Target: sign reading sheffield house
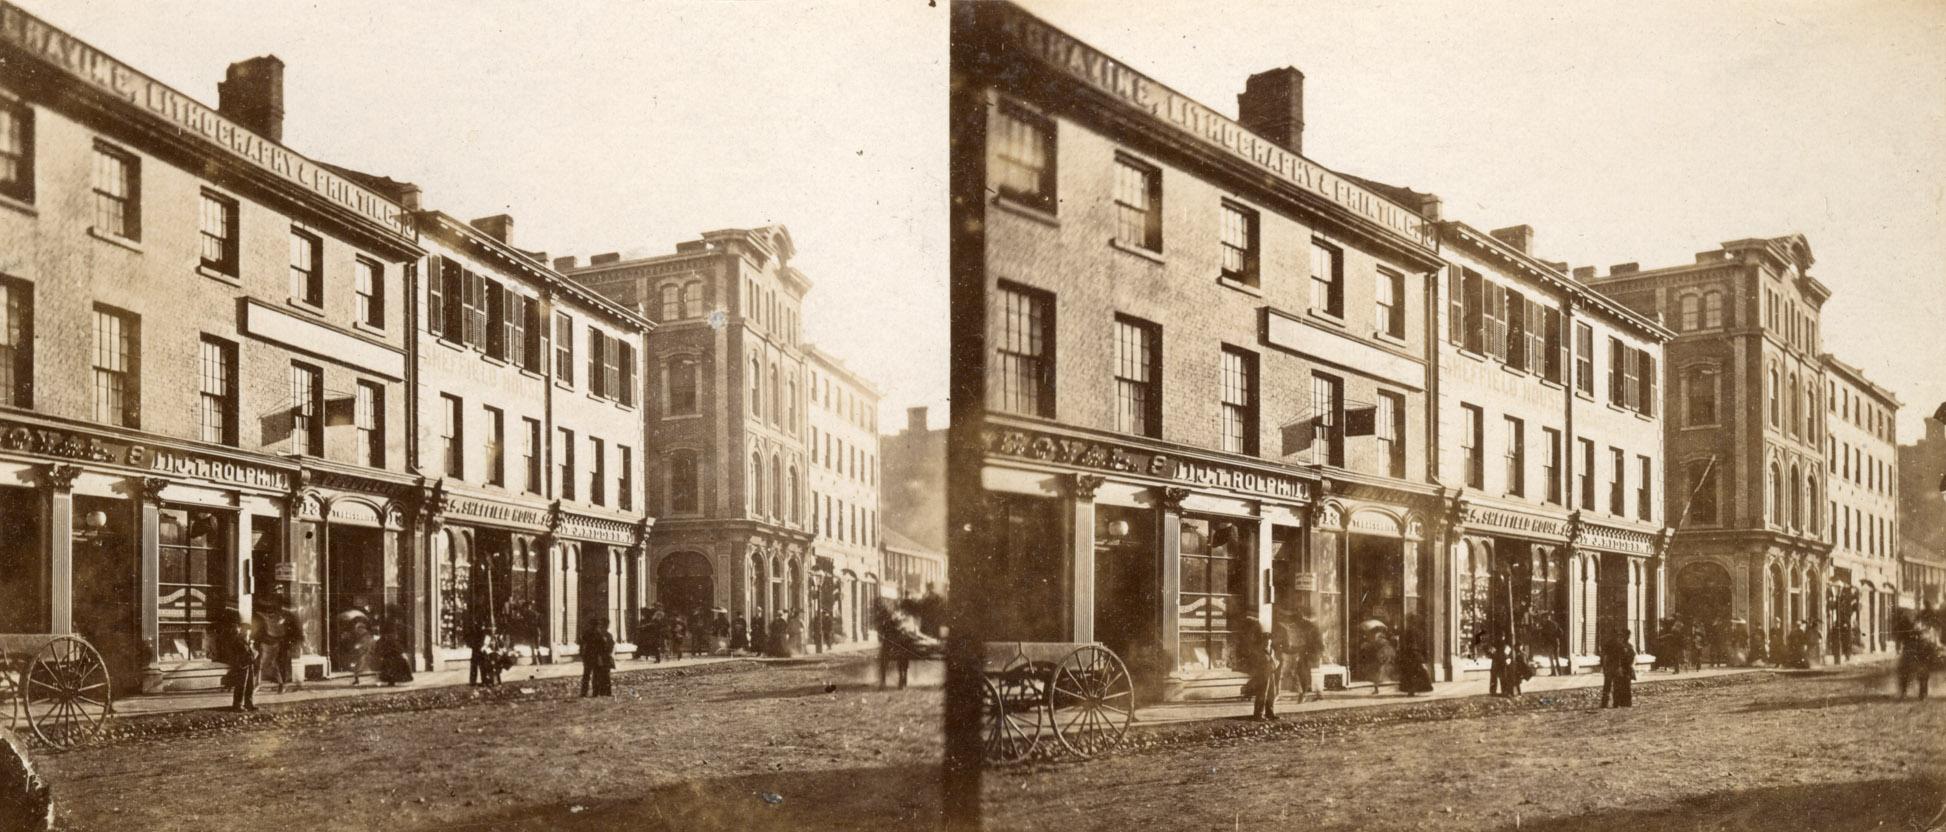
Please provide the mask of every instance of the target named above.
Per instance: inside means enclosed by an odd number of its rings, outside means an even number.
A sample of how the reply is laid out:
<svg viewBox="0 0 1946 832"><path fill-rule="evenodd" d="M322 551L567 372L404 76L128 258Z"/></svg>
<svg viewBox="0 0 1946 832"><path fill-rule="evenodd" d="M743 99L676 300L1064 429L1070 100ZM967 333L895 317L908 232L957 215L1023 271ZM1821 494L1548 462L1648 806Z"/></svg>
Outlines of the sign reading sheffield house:
<svg viewBox="0 0 1946 832"><path fill-rule="evenodd" d="M998 17L999 36L1043 63L1150 114L1160 120L1247 161L1289 183L1316 194L1381 226L1425 249L1436 250L1433 227L1418 214L1358 184L1253 133L1236 122L1135 71L1008 3L991 3L985 9Z"/></svg>
<svg viewBox="0 0 1946 832"><path fill-rule="evenodd" d="M26 52L84 82L163 119L183 131L198 136L267 171L313 191L397 233L406 234L405 216L396 204L231 121L192 98L170 88L14 6L0 2L0 41Z"/></svg>

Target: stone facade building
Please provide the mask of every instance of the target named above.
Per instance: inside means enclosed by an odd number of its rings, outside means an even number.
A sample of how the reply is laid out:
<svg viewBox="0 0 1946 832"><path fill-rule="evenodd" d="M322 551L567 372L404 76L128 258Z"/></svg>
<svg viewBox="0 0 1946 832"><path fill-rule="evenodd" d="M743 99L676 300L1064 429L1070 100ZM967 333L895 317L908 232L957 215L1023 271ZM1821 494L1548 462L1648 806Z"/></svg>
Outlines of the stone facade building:
<svg viewBox="0 0 1946 832"><path fill-rule="evenodd" d="M1946 608L1946 425L1937 418L1946 412L1924 421L1924 435L1898 447L1896 467L1898 491L1900 541L1896 556L1900 565L1899 605L1912 610Z"/></svg>
<svg viewBox="0 0 1946 832"><path fill-rule="evenodd" d="M806 380L811 528L814 535L811 571L813 602L808 610L813 620L824 615L831 638L838 642L874 639L872 604L881 594L880 492L882 466L878 438L879 392L828 352L807 344L805 351L810 360Z"/></svg>
<svg viewBox="0 0 1946 832"><path fill-rule="evenodd" d="M1826 371L1819 344L1819 314L1830 290L1809 274L1814 259L1806 239L1796 236L1736 240L1697 255L1694 263L1643 271L1634 263L1614 266L1606 276L1583 275L1588 283L1633 310L1672 323L1676 334L1667 347L1665 447L1668 460L1667 510L1676 529L1669 553L1674 609L1700 621L1729 620L1734 631L1749 626L1751 647L1766 650L1800 622L1827 624L1827 590L1837 579L1827 532Z"/></svg>
<svg viewBox="0 0 1946 832"><path fill-rule="evenodd" d="M626 260L615 254L596 255L584 266L571 257L555 259L556 267L570 278L625 307L642 309L657 326L649 336L645 402L653 476L648 483L648 508L658 519L649 547L652 597L666 608L721 607L737 617L807 615L815 535L808 491L808 417L805 387L810 360L800 336L802 300L812 283L789 263L795 246L783 226L710 231L664 255Z"/></svg>

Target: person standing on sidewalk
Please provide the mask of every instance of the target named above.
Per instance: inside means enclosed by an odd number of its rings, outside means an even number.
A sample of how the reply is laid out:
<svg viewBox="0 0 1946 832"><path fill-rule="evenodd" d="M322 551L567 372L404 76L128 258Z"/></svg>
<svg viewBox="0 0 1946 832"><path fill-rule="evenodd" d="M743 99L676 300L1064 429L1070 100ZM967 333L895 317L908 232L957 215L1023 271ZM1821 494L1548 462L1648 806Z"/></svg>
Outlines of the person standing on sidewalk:
<svg viewBox="0 0 1946 832"><path fill-rule="evenodd" d="M586 633L580 647L584 669L581 695L585 697L591 695L601 697L612 696L610 677L614 663L613 654L615 641L608 629L608 620L604 615L596 618Z"/></svg>
<svg viewBox="0 0 1946 832"><path fill-rule="evenodd" d="M1601 697L1601 707L1632 707L1632 682L1635 677L1635 652L1628 629L1620 629L1600 649L1600 659L1604 677L1604 682Z"/></svg>
<svg viewBox="0 0 1946 832"><path fill-rule="evenodd" d="M768 621L765 615L763 608L759 605L750 621L749 640L749 648L754 655L765 655L768 651Z"/></svg>
<svg viewBox="0 0 1946 832"><path fill-rule="evenodd" d="M255 711L254 694L259 680L261 652L253 636L252 628L244 622L236 611L230 610L216 633L217 660L230 666L224 680L232 692L232 711Z"/></svg>
<svg viewBox="0 0 1946 832"><path fill-rule="evenodd" d="M749 624L743 615L738 615L733 618L730 626L729 639L729 653L733 656L737 655L749 646Z"/></svg>
<svg viewBox="0 0 1946 832"><path fill-rule="evenodd" d="M373 650L376 656L378 681L383 685L390 686L411 682L413 677L411 660L407 656L403 643L397 634L395 626L379 621L375 626L375 641Z"/></svg>
<svg viewBox="0 0 1946 832"><path fill-rule="evenodd" d="M688 637L688 630L682 614L678 613L668 616L666 626L667 645L675 660L683 660Z"/></svg>
<svg viewBox="0 0 1946 832"><path fill-rule="evenodd" d="M1245 616L1239 637L1238 663L1248 676L1243 693L1253 701L1253 719L1275 720L1274 705L1278 688L1279 666L1271 635L1264 623L1255 614Z"/></svg>
<svg viewBox="0 0 1946 832"><path fill-rule="evenodd" d="M1396 657L1400 691L1410 696L1434 690L1424 638L1415 616L1408 616L1400 635Z"/></svg>

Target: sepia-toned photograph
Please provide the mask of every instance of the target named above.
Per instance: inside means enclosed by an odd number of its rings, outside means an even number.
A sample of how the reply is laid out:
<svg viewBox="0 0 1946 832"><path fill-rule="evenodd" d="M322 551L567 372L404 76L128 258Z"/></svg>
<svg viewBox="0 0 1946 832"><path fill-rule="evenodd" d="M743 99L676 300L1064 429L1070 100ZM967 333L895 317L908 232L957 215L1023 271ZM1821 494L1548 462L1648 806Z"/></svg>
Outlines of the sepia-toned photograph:
<svg viewBox="0 0 1946 832"><path fill-rule="evenodd" d="M1930 0L1652 2L1616 7L1489 2L999 0L315 3L0 0L0 830L1061 830L1946 830L1946 645L1946 101L1946 6Z"/></svg>

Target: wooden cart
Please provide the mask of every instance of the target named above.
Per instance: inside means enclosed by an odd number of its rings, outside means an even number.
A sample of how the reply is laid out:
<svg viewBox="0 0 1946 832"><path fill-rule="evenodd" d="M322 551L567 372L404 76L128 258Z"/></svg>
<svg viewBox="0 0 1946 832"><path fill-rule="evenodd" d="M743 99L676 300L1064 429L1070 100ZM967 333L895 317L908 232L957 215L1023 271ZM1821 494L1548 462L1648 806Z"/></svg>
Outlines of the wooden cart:
<svg viewBox="0 0 1946 832"><path fill-rule="evenodd" d="M985 758L990 762L1016 762L1044 749L1051 754L1063 751L1085 758L1120 743L1133 720L1134 703L1131 679L1123 663L1112 651L1098 643L1046 642L987 642L983 666L983 723L985 727Z"/></svg>
<svg viewBox="0 0 1946 832"><path fill-rule="evenodd" d="M109 674L103 658L85 639L74 635L28 634L0 634L0 714L11 728L23 724L46 745L60 749L72 748L99 735L113 711Z"/></svg>

